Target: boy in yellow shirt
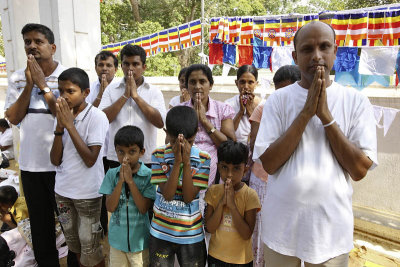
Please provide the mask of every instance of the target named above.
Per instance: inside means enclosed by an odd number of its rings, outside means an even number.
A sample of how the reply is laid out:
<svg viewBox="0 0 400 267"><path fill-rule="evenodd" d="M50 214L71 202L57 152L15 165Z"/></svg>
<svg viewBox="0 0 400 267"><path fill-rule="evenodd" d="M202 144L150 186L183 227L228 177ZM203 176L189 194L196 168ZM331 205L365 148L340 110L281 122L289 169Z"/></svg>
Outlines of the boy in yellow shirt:
<svg viewBox="0 0 400 267"><path fill-rule="evenodd" d="M214 185L206 192L205 201L207 204L205 214L205 223L206 229L211 235L211 239L209 245L208 266L212 267L221 266L252 266L253 256L251 239L255 224L256 218L256 214L260 209L261 205L256 191L241 181L243 176L247 170L246 164L248 157L248 147L239 142L228 140L220 145L218 149L218 170L222 179L225 183Z"/></svg>

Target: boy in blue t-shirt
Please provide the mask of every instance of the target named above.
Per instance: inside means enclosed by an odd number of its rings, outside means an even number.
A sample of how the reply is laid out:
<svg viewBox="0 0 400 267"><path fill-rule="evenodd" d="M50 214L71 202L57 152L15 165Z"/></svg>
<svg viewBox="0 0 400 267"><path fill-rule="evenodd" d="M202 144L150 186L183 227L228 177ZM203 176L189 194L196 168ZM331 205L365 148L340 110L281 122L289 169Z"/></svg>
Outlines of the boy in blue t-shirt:
<svg viewBox="0 0 400 267"><path fill-rule="evenodd" d="M149 246L151 266L174 266L175 254L181 266L205 266L207 257L202 224L202 216L199 206L199 190L207 188L210 168L210 155L193 145L198 127L198 121L196 113L192 108L184 106L178 106L172 108L168 113L166 119L166 134L170 143L155 150L152 155L152 175L151 182L158 185L155 202L153 208L154 214L151 225Z"/></svg>
<svg viewBox="0 0 400 267"><path fill-rule="evenodd" d="M106 208L112 214L109 226L109 233L108 238L110 246L110 266L149 266L149 258L148 243L150 224L147 212L155 198L155 186L150 183L151 175L151 170L138 160L145 153L144 144L144 136L142 131L136 126L124 126L118 130L115 136L114 144L118 159L122 166L109 169L100 188L99 193L107 195L106 202Z"/></svg>

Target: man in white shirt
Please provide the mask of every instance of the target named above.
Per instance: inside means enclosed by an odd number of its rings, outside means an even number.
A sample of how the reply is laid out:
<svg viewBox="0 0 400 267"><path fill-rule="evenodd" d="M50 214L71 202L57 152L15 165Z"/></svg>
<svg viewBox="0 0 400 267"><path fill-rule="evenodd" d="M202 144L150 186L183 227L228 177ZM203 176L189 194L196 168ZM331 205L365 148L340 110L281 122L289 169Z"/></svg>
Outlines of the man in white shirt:
<svg viewBox="0 0 400 267"><path fill-rule="evenodd" d="M120 51L121 65L124 74L124 78L119 83L111 84L107 87L103 95L99 108L103 110L107 116L110 122L109 133L109 141L107 149L107 157L111 169L120 165L114 148L114 137L116 132L122 127L126 125L133 125L138 127L143 131L145 138L144 145L145 149L145 153L141 160L146 164L151 164L151 152L156 148L157 134L157 128L163 128L166 110L163 96L160 90L147 82L143 74L146 69L146 55L144 49L136 45L135 46L128 44Z"/></svg>
<svg viewBox="0 0 400 267"><path fill-rule="evenodd" d="M295 36L293 57L301 72L301 81L275 91L267 100L264 107L261 123L255 145L253 158L261 160L264 168L269 174L267 191L262 210L262 239L265 244L264 255L266 266L300 266L300 260L304 261L306 266L347 266L349 253L353 246L353 232L352 193L351 178L355 181L361 180L369 170L377 165L377 154L376 131L373 110L368 98L352 88L345 88L330 80L329 75L335 60L337 49L334 30L328 25L321 22L312 22L298 30Z"/></svg>
<svg viewBox="0 0 400 267"><path fill-rule="evenodd" d="M115 74L118 68L118 59L114 54L109 51L102 51L95 56L95 69L98 77L95 81L90 84L90 92L86 99L86 102L91 103L93 106L98 107L101 101L104 92L107 87L111 84L120 82L121 79L115 77ZM108 232L108 215L105 202L106 202L106 196L104 195L102 199L102 203L101 216L100 221L105 234L109 233ZM107 147L109 138L107 134L104 145L103 155L99 155L103 158L104 172L105 170L105 174L109 168L107 157L106 159Z"/></svg>
<svg viewBox="0 0 400 267"><path fill-rule="evenodd" d="M24 41L27 58L27 67L13 73L9 79L5 108L5 115L12 124L16 125L20 123L20 146L19 165L21 172L21 179L29 213L33 246L35 258L39 266L59 266L58 252L56 248L54 213L56 208L54 191L55 179L55 168L50 161L50 153L53 137L53 127L56 110L56 99L59 95L57 78L65 68L58 62L52 59L56 49L53 32L47 27L43 25L30 23L25 25L21 31Z"/></svg>
<svg viewBox="0 0 400 267"><path fill-rule="evenodd" d="M102 51L95 56L95 70L98 76L96 80L90 84L90 92L87 98L86 97L86 102L91 103L93 106L98 107L101 101L104 92L108 85L119 81L121 79L115 78L115 74L118 69L118 59L114 54L109 51Z"/></svg>

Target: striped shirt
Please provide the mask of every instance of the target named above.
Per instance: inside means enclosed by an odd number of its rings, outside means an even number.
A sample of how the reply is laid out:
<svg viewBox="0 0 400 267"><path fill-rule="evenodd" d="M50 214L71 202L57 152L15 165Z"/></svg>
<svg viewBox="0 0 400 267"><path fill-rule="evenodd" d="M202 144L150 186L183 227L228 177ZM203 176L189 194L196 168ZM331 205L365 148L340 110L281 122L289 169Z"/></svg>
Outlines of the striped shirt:
<svg viewBox="0 0 400 267"><path fill-rule="evenodd" d="M41 90L34 84L31 94L29 106L27 112L20 125L20 143L19 166L21 170L33 172L42 172L55 171L55 166L50 163L50 152L54 138L53 131L54 120L55 118L52 114ZM8 86L5 104L5 111L18 100L26 85L25 69L21 69L14 72L10 77L8 81ZM45 78L46 83L56 98L59 98L58 81L58 77L66 68L56 61L58 65L51 75Z"/></svg>
<svg viewBox="0 0 400 267"><path fill-rule="evenodd" d="M182 165L181 169L178 186L173 200L169 201L165 200L161 192L160 187L158 187L153 210L154 214L151 224L150 234L155 237L160 239L179 244L191 244L199 242L204 239L204 235L202 227L202 216L199 207L199 195L197 195L193 201L187 204L183 201L182 182ZM171 173L175 158L170 143L155 150L152 155L152 174L151 183L157 184L166 182ZM191 164L193 184L203 189L208 188L208 180L210 169L210 157L208 153L202 151L195 146L192 146L190 160Z"/></svg>

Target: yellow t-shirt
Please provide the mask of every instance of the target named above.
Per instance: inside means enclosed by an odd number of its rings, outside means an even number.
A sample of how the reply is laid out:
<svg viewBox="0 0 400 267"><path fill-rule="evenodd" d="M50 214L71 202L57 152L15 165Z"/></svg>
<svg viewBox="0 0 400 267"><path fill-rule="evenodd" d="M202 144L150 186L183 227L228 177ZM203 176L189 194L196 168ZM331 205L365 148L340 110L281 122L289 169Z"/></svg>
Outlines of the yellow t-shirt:
<svg viewBox="0 0 400 267"><path fill-rule="evenodd" d="M12 207L11 206L10 212L14 220L18 223L22 220L29 218L28 210L27 207L26 202L24 197L18 197L16 201Z"/></svg>
<svg viewBox="0 0 400 267"><path fill-rule="evenodd" d="M224 207L222 219L220 224L215 233L211 235L211 239L209 245L209 255L224 262L234 264L245 264L251 262L253 259L252 244L252 238L245 240L241 237L239 233L235 228L231 214L228 208ZM260 210L261 206L258 196L255 190L244 184L242 188L235 193L235 202L238 210L243 218L245 212L254 209ZM210 187L206 193L204 201L215 209L217 205L224 193L224 184L218 184Z"/></svg>

